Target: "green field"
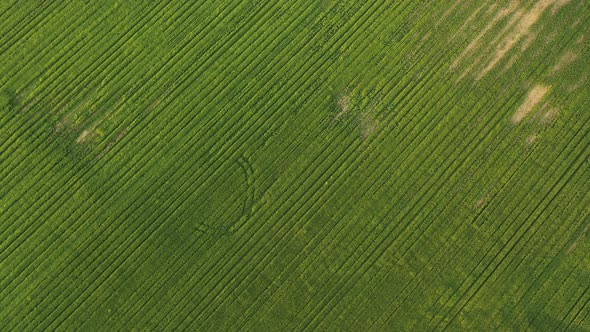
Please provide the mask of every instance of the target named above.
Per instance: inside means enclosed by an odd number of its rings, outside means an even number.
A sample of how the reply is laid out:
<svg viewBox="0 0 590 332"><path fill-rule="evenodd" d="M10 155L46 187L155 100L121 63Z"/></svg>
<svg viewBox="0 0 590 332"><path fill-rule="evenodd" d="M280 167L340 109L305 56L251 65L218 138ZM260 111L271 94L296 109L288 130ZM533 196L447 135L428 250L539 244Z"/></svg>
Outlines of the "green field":
<svg viewBox="0 0 590 332"><path fill-rule="evenodd" d="M536 0L460 1L374 0L256 1L250 0L146 1L133 0L85 1L2 0L0 10L0 331L175 331L182 330L323 331L534 330L590 331L590 2L586 0Z"/></svg>

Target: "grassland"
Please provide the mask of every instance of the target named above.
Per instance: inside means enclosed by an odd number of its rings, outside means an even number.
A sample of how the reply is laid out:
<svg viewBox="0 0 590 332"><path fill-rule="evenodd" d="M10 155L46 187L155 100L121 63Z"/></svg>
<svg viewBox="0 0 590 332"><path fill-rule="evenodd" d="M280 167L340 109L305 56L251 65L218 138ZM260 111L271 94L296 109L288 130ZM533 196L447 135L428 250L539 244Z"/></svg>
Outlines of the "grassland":
<svg viewBox="0 0 590 332"><path fill-rule="evenodd" d="M584 0L454 1L321 0L313 1L5 1L0 2L0 329L4 331L89 330L351 330L590 330L590 16L590 3Z"/></svg>

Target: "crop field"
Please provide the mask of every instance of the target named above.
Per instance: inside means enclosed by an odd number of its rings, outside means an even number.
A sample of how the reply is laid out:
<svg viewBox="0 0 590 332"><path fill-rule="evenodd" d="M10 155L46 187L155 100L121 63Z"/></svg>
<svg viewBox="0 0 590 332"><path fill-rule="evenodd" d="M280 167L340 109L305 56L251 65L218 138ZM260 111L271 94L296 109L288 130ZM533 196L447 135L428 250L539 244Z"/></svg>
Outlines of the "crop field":
<svg viewBox="0 0 590 332"><path fill-rule="evenodd" d="M242 0L156 1L121 0L80 1L2 0L0 6L0 331L176 331L180 330L331 331L527 330L540 331L590 331L590 2L586 0L439 0L357 0L267 1Z"/></svg>

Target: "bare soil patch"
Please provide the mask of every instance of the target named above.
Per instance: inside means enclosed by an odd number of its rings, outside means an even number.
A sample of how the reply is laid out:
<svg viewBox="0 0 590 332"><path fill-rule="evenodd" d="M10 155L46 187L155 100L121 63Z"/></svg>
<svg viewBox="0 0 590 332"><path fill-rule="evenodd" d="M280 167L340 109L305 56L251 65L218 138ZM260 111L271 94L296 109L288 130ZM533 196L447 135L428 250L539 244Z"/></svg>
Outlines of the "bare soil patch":
<svg viewBox="0 0 590 332"><path fill-rule="evenodd" d="M482 78L497 65L499 61L503 59L510 50L524 37L528 35L533 25L535 25L545 11L547 9L557 1L555 0L542 0L535 3L532 8L521 17L511 33L507 35L497 48L495 53L492 59L484 69L479 74L478 78Z"/></svg>
<svg viewBox="0 0 590 332"><path fill-rule="evenodd" d="M74 120L74 116L75 116L73 113L69 113L62 117L61 120L56 123L55 130L57 132L59 132L63 130L74 131L76 130L76 125Z"/></svg>
<svg viewBox="0 0 590 332"><path fill-rule="evenodd" d="M509 60L502 70L502 74L503 74L513 66L516 61L517 61L519 57L517 55L513 55Z"/></svg>
<svg viewBox="0 0 590 332"><path fill-rule="evenodd" d="M559 109L554 107L555 108L552 108L547 111L542 115L541 120L542 123L548 123L552 121L557 117L559 113Z"/></svg>
<svg viewBox="0 0 590 332"><path fill-rule="evenodd" d="M525 13L525 10L519 9L512 15L508 22L504 27L482 52L481 50L480 54L487 55L494 54L499 44L509 36L520 20ZM509 69L516 61L519 57L519 54L514 54L510 59L504 69L505 70ZM484 55L477 60L476 64L478 65L484 61L490 59L484 59ZM477 77L477 80L481 78L480 73Z"/></svg>
<svg viewBox="0 0 590 332"><path fill-rule="evenodd" d="M91 132L88 130L84 130L79 136L76 140L76 143L81 144L85 142L90 136Z"/></svg>
<svg viewBox="0 0 590 332"><path fill-rule="evenodd" d="M125 136L128 132L129 128L127 127L126 127L118 133L116 137L110 140L110 141L99 155L97 155L97 159L101 159L105 154L109 152L111 148Z"/></svg>
<svg viewBox="0 0 590 332"><path fill-rule="evenodd" d="M463 60L466 56L476 49L480 41L488 32L491 29L495 26L497 22L515 10L517 6L517 2L511 2L509 6L497 12L495 16L488 22L480 33L471 41L463 52L456 59L451 66L451 70L452 69L456 68ZM495 4L490 5L490 10L495 10Z"/></svg>
<svg viewBox="0 0 590 332"><path fill-rule="evenodd" d="M555 3L553 8L552 9L552 14L556 14L562 7L568 4L571 0L557 0Z"/></svg>
<svg viewBox="0 0 590 332"><path fill-rule="evenodd" d="M575 241L570 247L566 253L566 254L570 254L573 250L575 250L579 242L583 240L588 232L590 227L590 225L587 225L582 232Z"/></svg>
<svg viewBox="0 0 590 332"><path fill-rule="evenodd" d="M533 134L529 136L528 136L526 140L526 141L528 145L532 145L537 141L538 137L538 135L537 134Z"/></svg>
<svg viewBox="0 0 590 332"><path fill-rule="evenodd" d="M590 79L590 74L587 73L587 74L581 77L580 78L577 82L568 86L567 89L568 92L572 92L577 90L583 87L587 87L587 83Z"/></svg>
<svg viewBox="0 0 590 332"><path fill-rule="evenodd" d="M558 60L555 66L551 69L550 73L553 74L557 73L557 72L566 67L572 63L576 60L577 60L578 56L576 53L570 50L563 54Z"/></svg>
<svg viewBox="0 0 590 332"><path fill-rule="evenodd" d="M453 62L449 68L454 69L471 56L477 54L484 55L467 65L462 74L460 79L478 68L482 67L475 75L476 81L484 77L504 60L511 51L517 47L524 53L538 36L533 31L533 26L539 23L542 16L549 10L556 12L562 7L568 4L572 0L538 0L530 2L514 0L499 9L495 3L490 4L483 18L484 22L480 31L469 43ZM469 24L477 24L476 16L482 7L473 12L459 30L467 29ZM500 29L496 36L489 42L483 45L483 41L496 26ZM504 70L510 69L519 57L518 53L510 58ZM573 61L571 55L563 59L564 62ZM510 17L507 23L501 20ZM502 27L497 26L502 22ZM546 38L552 36L540 36Z"/></svg>
<svg viewBox="0 0 590 332"><path fill-rule="evenodd" d="M87 143L96 138L100 136L101 131L95 126L93 126L88 129L84 130L83 130L76 140L76 143L81 144Z"/></svg>
<svg viewBox="0 0 590 332"><path fill-rule="evenodd" d="M480 209L488 199L490 194L486 193L477 201L475 205L475 209Z"/></svg>
<svg viewBox="0 0 590 332"><path fill-rule="evenodd" d="M543 100L550 90L551 86L539 85L535 85L529 92L525 100L514 115L512 117L512 123L516 124L520 123L524 118L534 111L537 105Z"/></svg>
<svg viewBox="0 0 590 332"><path fill-rule="evenodd" d="M477 8L466 20L459 29L455 32L451 38L452 39L454 39L464 31L466 27L468 27L481 11L485 4L483 4L483 5ZM491 7L495 5L490 6Z"/></svg>
<svg viewBox="0 0 590 332"><path fill-rule="evenodd" d="M377 127L377 123L373 116L369 112L365 112L360 114L360 125L361 137L364 141L365 140L371 136L375 131Z"/></svg>
<svg viewBox="0 0 590 332"><path fill-rule="evenodd" d="M332 121L336 121L346 114L350 111L351 102L351 98L347 95L344 95L337 99L337 105L340 110L334 117Z"/></svg>
<svg viewBox="0 0 590 332"><path fill-rule="evenodd" d="M437 21L437 25L438 25L449 15L454 11L457 6L461 1L455 1L443 14Z"/></svg>

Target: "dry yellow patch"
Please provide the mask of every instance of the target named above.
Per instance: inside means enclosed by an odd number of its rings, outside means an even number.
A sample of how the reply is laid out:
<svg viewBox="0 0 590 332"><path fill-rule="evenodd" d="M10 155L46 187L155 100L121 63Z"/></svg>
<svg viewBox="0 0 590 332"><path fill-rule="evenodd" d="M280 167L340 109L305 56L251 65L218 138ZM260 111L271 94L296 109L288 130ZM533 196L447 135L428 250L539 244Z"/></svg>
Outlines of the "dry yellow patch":
<svg viewBox="0 0 590 332"><path fill-rule="evenodd" d="M346 95L342 95L337 101L337 105L340 109L340 111L334 116L333 121L337 120L344 115L349 112L350 108L350 102L351 104L350 96Z"/></svg>
<svg viewBox="0 0 590 332"><path fill-rule="evenodd" d="M529 91L529 92L525 100L514 115L512 117L512 123L516 124L520 123L524 118L534 111L535 107L542 101L550 90L551 86L537 85Z"/></svg>
<svg viewBox="0 0 590 332"><path fill-rule="evenodd" d="M569 254L574 250L575 250L579 242L583 240L588 232L589 230L590 225L587 225L582 232L570 247L566 253Z"/></svg>
<svg viewBox="0 0 590 332"><path fill-rule="evenodd" d="M552 121L557 117L559 113L559 109L557 108L551 108L542 115L541 122L544 123L548 123Z"/></svg>
<svg viewBox="0 0 590 332"><path fill-rule="evenodd" d="M490 43L485 50L479 53L485 55L494 54L499 43L502 40L513 30L523 16L525 12L524 10L520 9L513 14L508 22L504 27ZM518 58L518 55L513 55L506 67L505 70L511 67ZM477 61L475 61L474 65L479 65L482 61L484 57L480 57ZM532 40L529 41L532 42Z"/></svg>
<svg viewBox="0 0 590 332"><path fill-rule="evenodd" d="M478 80L485 76L507 57L511 51L520 44L520 51L524 52L530 46L537 36L532 32L534 27L539 21L545 12L551 9L554 13L572 0L537 0L527 7L524 1L512 0L504 7L497 9L495 4L490 5L487 12L491 15L484 15L483 28L450 65L453 70L473 54L484 54L468 65L459 77L463 77L477 68L482 68L474 76ZM459 32L474 21L481 8L471 14L458 31ZM495 28L499 28L497 35L488 43L484 44L482 40ZM519 56L514 54L508 61L505 70L511 67ZM503 19L510 17L508 21L499 26Z"/></svg>
<svg viewBox="0 0 590 332"><path fill-rule="evenodd" d="M542 0L535 3L533 7L521 17L511 33L507 35L497 48L493 57L486 67L482 70L478 76L478 79L480 79L493 69L522 38L528 35L533 25L535 25L546 10L550 7L560 1L557 0Z"/></svg>
<svg viewBox="0 0 590 332"><path fill-rule="evenodd" d="M569 52L564 53L558 60L556 64L551 70L551 74L554 74L562 69L575 61L578 57L576 53L572 51L567 51Z"/></svg>
<svg viewBox="0 0 590 332"><path fill-rule="evenodd" d="M418 42L417 47L418 48L424 45L426 42L430 37L432 33L432 31L429 31L421 37L420 41Z"/></svg>
<svg viewBox="0 0 590 332"><path fill-rule="evenodd" d="M467 19L462 25L453 35L451 39L453 39L455 38L464 31L466 27L468 27L477 16L484 7L485 4L483 4L483 5L477 8Z"/></svg>
<svg viewBox="0 0 590 332"><path fill-rule="evenodd" d="M102 131L98 128L93 126L89 129L84 130L78 137L76 140L76 143L81 144L87 143L94 139L98 137L102 134Z"/></svg>
<svg viewBox="0 0 590 332"><path fill-rule="evenodd" d="M585 74L587 75L582 76L577 82L573 84L568 86L567 89L568 92L572 92L577 90L585 86L587 86L587 82L590 80L590 76L589 74Z"/></svg>
<svg viewBox="0 0 590 332"><path fill-rule="evenodd" d="M361 137L364 141L365 140L371 136L375 131L377 127L377 123L376 121L371 114L370 114L366 112L361 114L360 119L360 125Z"/></svg>
<svg viewBox="0 0 590 332"><path fill-rule="evenodd" d="M86 130L84 130L76 140L76 143L80 144L84 142L90 133L90 131Z"/></svg>
<svg viewBox="0 0 590 332"><path fill-rule="evenodd" d="M125 136L129 130L129 128L127 127L120 131L115 138L110 141L106 146L104 150L98 155L97 154L97 159L101 159L105 154L109 152L111 148Z"/></svg>
<svg viewBox="0 0 590 332"><path fill-rule="evenodd" d="M494 27L496 23L515 10L517 6L516 2L511 2L509 7L503 9L496 13L496 15L486 25L482 31L471 41L463 52L456 59L451 66L452 69L458 66L459 63L469 54L476 49L480 41L488 32L488 31ZM491 4L490 10L495 10L495 4Z"/></svg>
<svg viewBox="0 0 590 332"><path fill-rule="evenodd" d="M438 20L437 23L437 25L441 23L448 16L454 11L457 6L461 1L455 1L443 14Z"/></svg>
<svg viewBox="0 0 590 332"><path fill-rule="evenodd" d="M481 208L488 199L488 195L489 196L487 193L484 195L476 202L475 207L477 209Z"/></svg>
<svg viewBox="0 0 590 332"><path fill-rule="evenodd" d="M89 138L90 132L89 130L84 130L79 136L76 140L76 143L80 144L83 143Z"/></svg>
<svg viewBox="0 0 590 332"><path fill-rule="evenodd" d="M537 141L538 137L537 134L533 134L526 138L528 139L526 140L528 145L532 145L533 144Z"/></svg>
<svg viewBox="0 0 590 332"><path fill-rule="evenodd" d="M532 44L536 37L536 34L530 34L525 40L522 44L520 50L522 52L526 51L531 44Z"/></svg>
<svg viewBox="0 0 590 332"><path fill-rule="evenodd" d="M556 0L554 6L552 9L552 14L556 14L559 10L562 7L568 4L571 0Z"/></svg>

